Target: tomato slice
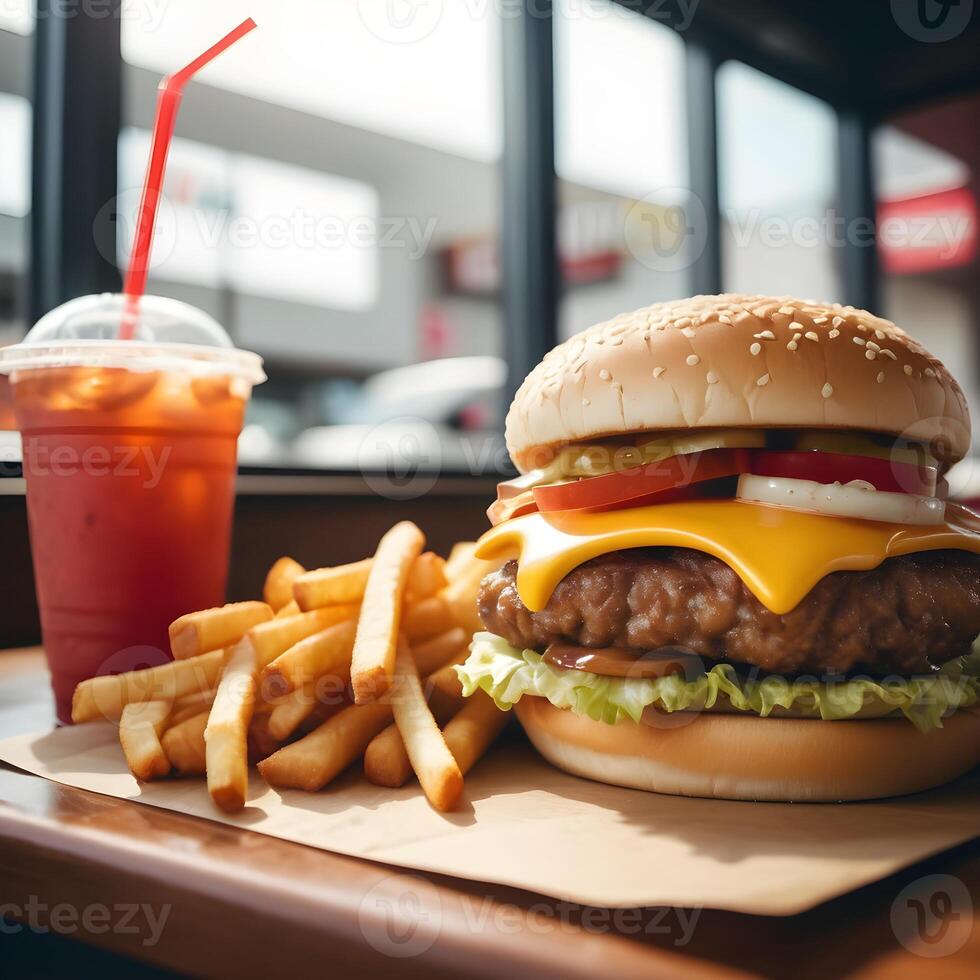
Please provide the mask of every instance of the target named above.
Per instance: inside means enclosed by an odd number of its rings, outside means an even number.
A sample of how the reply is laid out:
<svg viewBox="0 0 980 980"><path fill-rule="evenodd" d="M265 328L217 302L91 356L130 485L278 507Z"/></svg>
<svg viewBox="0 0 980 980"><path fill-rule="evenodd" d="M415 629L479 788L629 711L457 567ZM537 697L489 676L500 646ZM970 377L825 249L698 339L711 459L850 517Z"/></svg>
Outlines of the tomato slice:
<svg viewBox="0 0 980 980"><path fill-rule="evenodd" d="M543 512L600 508L606 508L673 490L678 490L705 481L738 475L747 465L746 450L719 449L677 456L614 473L567 483L535 487L531 492L539 510Z"/></svg>
<svg viewBox="0 0 980 980"><path fill-rule="evenodd" d="M935 494L938 473L935 468L875 457L830 453L819 451L751 451L749 473L760 476L807 480L827 484L837 482L845 484L855 480L863 480L873 485L876 490L930 496Z"/></svg>

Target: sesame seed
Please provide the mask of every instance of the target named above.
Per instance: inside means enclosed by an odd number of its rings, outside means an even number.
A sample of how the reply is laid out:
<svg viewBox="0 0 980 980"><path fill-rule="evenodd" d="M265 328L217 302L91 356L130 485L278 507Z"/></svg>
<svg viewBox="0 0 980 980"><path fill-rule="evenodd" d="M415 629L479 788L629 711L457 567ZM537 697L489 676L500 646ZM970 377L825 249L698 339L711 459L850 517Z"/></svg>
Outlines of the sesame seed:
<svg viewBox="0 0 980 980"><path fill-rule="evenodd" d="M864 352L867 359L872 361L876 359L877 355L875 351L871 349L868 349Z"/></svg>
<svg viewBox="0 0 980 980"><path fill-rule="evenodd" d="M832 322L832 326L836 328L842 326L845 322L843 318L839 316L834 316Z"/></svg>
<svg viewBox="0 0 980 980"><path fill-rule="evenodd" d="M886 339L885 333L879 329L875 329L875 335L878 340L882 340Z"/></svg>
<svg viewBox="0 0 980 980"><path fill-rule="evenodd" d="M881 347L876 343L872 341L867 341L867 347L871 350L877 352L881 351Z"/></svg>
<svg viewBox="0 0 980 980"><path fill-rule="evenodd" d="M834 389L830 383L825 383L822 388L821 391L822 396L826 399L831 397L834 393Z"/></svg>
<svg viewBox="0 0 980 980"><path fill-rule="evenodd" d="M612 378L610 372L606 369L602 369L599 373L600 379L604 381L608 381Z"/></svg>
<svg viewBox="0 0 980 980"><path fill-rule="evenodd" d="M884 382L885 378L885 374L883 371L878 373L877 378L877 383L879 383L880 384Z"/></svg>
<svg viewBox="0 0 980 980"><path fill-rule="evenodd" d="M689 327L684 327L681 331L683 335L689 338L693 338L695 335L694 329L688 326Z"/></svg>
<svg viewBox="0 0 980 980"><path fill-rule="evenodd" d="M892 350L882 348L880 351L881 354L888 357L894 361L897 361L897 356Z"/></svg>
<svg viewBox="0 0 980 980"><path fill-rule="evenodd" d="M788 350L792 351L796 351L799 345L796 339L793 339L786 345Z"/></svg>
<svg viewBox="0 0 980 980"><path fill-rule="evenodd" d="M856 325L858 330L862 332L867 332L869 328L863 323L859 321Z"/></svg>
<svg viewBox="0 0 980 980"><path fill-rule="evenodd" d="M718 316L719 322L727 324L732 326L732 321L731 317L726 314L722 314Z"/></svg>
<svg viewBox="0 0 980 980"><path fill-rule="evenodd" d="M760 343L756 342L751 345L749 349L752 356L757 356L761 352L762 348Z"/></svg>
<svg viewBox="0 0 980 980"><path fill-rule="evenodd" d="M860 337L853 337L852 339L854 344L861 346L864 346L866 343L865 339Z"/></svg>
<svg viewBox="0 0 980 980"><path fill-rule="evenodd" d="M904 373L908 376L911 376L913 373L913 369L911 365L907 364L903 368Z"/></svg>
<svg viewBox="0 0 980 980"><path fill-rule="evenodd" d="M586 407L590 406L591 402L589 398L583 398L582 400L582 404L585 408Z"/></svg>
<svg viewBox="0 0 980 980"><path fill-rule="evenodd" d="M686 359L687 365L691 366L695 366L700 363L700 357L695 354L690 354Z"/></svg>
<svg viewBox="0 0 980 980"><path fill-rule="evenodd" d="M770 375L767 373L758 378L756 384L760 387L767 385L770 381Z"/></svg>
<svg viewBox="0 0 980 980"><path fill-rule="evenodd" d="M658 379L664 374L666 369L662 366L658 366L653 369L652 375L653 374L654 379Z"/></svg>
<svg viewBox="0 0 980 980"><path fill-rule="evenodd" d="M786 305L779 308L778 311L781 314L789 316L794 316L797 312L796 308L791 306Z"/></svg>
<svg viewBox="0 0 980 980"><path fill-rule="evenodd" d="M775 340L775 334L770 330L764 330L763 332L757 333L753 335L756 339Z"/></svg>
<svg viewBox="0 0 980 980"><path fill-rule="evenodd" d="M675 321L675 326L679 329L685 328L689 328L692 322L691 317L682 317Z"/></svg>
<svg viewBox="0 0 980 980"><path fill-rule="evenodd" d="M828 335L830 339L834 339L840 335L840 331L837 328L831 329Z"/></svg>
<svg viewBox="0 0 980 980"><path fill-rule="evenodd" d="M936 378L936 373L931 367L927 367L924 371L924 376L931 378Z"/></svg>
<svg viewBox="0 0 980 980"><path fill-rule="evenodd" d="M804 334L805 338L811 341L815 342L819 342L819 337L817 333L813 331L809 331Z"/></svg>
<svg viewBox="0 0 980 980"><path fill-rule="evenodd" d="M818 316L813 318L813 324L818 325L827 322L828 317L824 316Z"/></svg>
<svg viewBox="0 0 980 980"><path fill-rule="evenodd" d="M716 384L719 380L718 376L713 371L709 371L706 376L707 384Z"/></svg>
<svg viewBox="0 0 980 980"><path fill-rule="evenodd" d="M793 321L787 326L792 330L796 330L801 332L805 330L805 325L797 321Z"/></svg>

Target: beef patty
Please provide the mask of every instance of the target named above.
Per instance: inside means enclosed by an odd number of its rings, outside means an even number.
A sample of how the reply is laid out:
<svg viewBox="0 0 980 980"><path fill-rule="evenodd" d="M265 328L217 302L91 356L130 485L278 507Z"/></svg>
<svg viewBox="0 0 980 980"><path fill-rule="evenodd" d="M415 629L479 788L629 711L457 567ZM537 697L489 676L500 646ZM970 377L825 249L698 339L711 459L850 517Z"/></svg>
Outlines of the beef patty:
<svg viewBox="0 0 980 980"><path fill-rule="evenodd" d="M611 553L577 567L560 582L544 610L532 614L519 599L515 582L517 563L512 561L483 580L479 601L480 614L487 629L519 647L543 651L551 642L562 641L586 647L621 647L643 652L665 647L682 647L707 657L748 664L779 674L925 674L948 660L966 654L980 631L980 557L957 551L924 553L894 558L867 572L835 572L822 579L795 609L779 616L763 606L728 565L704 553L680 548L652 548Z"/></svg>

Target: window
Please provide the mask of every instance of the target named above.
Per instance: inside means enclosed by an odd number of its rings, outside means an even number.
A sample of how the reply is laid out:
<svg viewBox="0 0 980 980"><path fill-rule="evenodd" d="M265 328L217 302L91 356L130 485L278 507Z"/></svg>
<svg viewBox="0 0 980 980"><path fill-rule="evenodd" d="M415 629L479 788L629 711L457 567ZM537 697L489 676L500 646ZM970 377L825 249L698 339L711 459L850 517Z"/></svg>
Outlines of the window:
<svg viewBox="0 0 980 980"><path fill-rule="evenodd" d="M156 278L220 289L232 288L243 294L306 302L333 309L366 310L376 301L378 241L385 233L379 226L377 194L365 183L227 151L176 137L168 159L164 205L159 216L153 255L153 273ZM150 133L128 127L120 137L120 186L119 263L124 269L129 260L142 179L150 144Z"/></svg>
<svg viewBox="0 0 980 980"><path fill-rule="evenodd" d="M683 42L673 30L611 2L583 4L564 0L556 5L555 31L556 137L556 168L560 179L558 236L565 290L558 322L564 338L614 314L686 294L689 257L687 172L683 76Z"/></svg>
<svg viewBox="0 0 980 980"><path fill-rule="evenodd" d="M722 245L724 290L743 293L792 294L830 301L841 298L835 257L843 232L834 216L836 123L833 111L826 103L734 60L721 66L716 77L718 108L719 198L722 215Z"/></svg>
<svg viewBox="0 0 980 980"><path fill-rule="evenodd" d="M270 381L256 390L249 412L262 435L242 444L244 462L357 468L357 445L398 409L412 442L421 424L434 434L445 466L477 471L499 465L498 430L503 410L499 364L502 332L497 255L501 128L500 27L495 5L351 3L258 0L248 8L260 28L201 72L184 96L165 192L168 217L158 236L148 290L189 301L218 317L238 343L264 355ZM232 0L172 0L147 17L122 20L125 132L120 143L122 212L135 213L159 77L185 63L246 13ZM458 358L455 390L404 400L396 396L399 386L415 391L410 368L418 362ZM499 381L474 388L473 374Z"/></svg>
<svg viewBox="0 0 980 980"><path fill-rule="evenodd" d="M24 36L31 34L34 28L34 3L30 0L5 0L0 6L0 30Z"/></svg>
<svg viewBox="0 0 980 980"><path fill-rule="evenodd" d="M975 94L942 101L892 117L877 129L873 143L878 211L878 241L884 314L903 326L949 367L961 384L975 416L980 410L980 347L977 336L980 308L976 286L980 272L976 183L980 162L975 136L980 115L980 95ZM973 498L980 496L980 471L975 460L962 463L950 476L951 488ZM973 447L980 449L976 434Z"/></svg>
<svg viewBox="0 0 980 980"><path fill-rule="evenodd" d="M30 74L33 22L32 7L28 0L10 0L0 4L0 346L20 340L27 329L27 316L31 182L30 170L32 129L32 110L30 100ZM6 378L0 378L0 462L19 447L16 438L11 438L3 432L13 428Z"/></svg>

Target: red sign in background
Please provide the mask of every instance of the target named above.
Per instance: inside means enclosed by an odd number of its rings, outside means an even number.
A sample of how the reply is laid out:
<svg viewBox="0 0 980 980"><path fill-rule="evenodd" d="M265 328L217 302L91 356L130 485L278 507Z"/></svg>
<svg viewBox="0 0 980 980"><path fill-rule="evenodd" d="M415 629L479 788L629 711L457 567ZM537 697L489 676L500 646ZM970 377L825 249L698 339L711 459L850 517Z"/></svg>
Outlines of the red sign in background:
<svg viewBox="0 0 980 980"><path fill-rule="evenodd" d="M977 206L973 192L967 188L958 188L911 198L880 202L878 209L877 232L878 247L884 270L891 274L911 274L964 266L974 260L977 250Z"/></svg>

